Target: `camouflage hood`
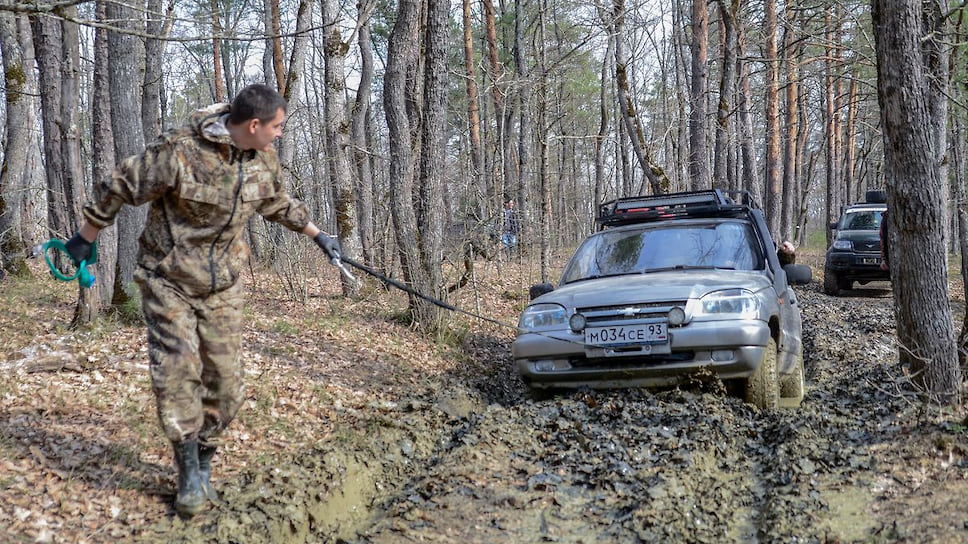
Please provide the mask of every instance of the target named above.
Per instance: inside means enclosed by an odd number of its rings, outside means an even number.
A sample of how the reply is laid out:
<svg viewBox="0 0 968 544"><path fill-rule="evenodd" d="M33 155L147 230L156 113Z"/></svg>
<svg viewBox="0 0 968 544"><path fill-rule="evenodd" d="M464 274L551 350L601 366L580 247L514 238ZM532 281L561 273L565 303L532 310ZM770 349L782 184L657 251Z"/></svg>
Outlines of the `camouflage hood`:
<svg viewBox="0 0 968 544"><path fill-rule="evenodd" d="M189 124L199 136L214 143L229 145L233 144L226 124L230 113L230 105L226 103L218 103L196 111L189 117Z"/></svg>

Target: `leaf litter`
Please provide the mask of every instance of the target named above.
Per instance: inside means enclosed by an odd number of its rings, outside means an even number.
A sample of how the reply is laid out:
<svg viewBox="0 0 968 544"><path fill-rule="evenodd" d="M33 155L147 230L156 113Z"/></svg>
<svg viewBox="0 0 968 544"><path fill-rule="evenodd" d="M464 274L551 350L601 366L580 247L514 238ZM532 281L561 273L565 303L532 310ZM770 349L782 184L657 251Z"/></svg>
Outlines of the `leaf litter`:
<svg viewBox="0 0 968 544"><path fill-rule="evenodd" d="M66 329L73 312L73 287L46 278L0 282L0 367L0 532L16 542L507 542L968 542L968 517L961 506L966 490L968 431L961 407L937 408L919 401L897 360L889 285L860 289L840 299L823 296L816 282L799 290L804 316L807 395L800 409L761 414L701 376L677 389L561 392L546 400L533 401L517 378L509 352L513 330L449 314L453 335L431 342L400 321L406 297L371 285L364 302L343 300L335 274L311 285L307 303L290 302L267 273L250 293L244 336L247 400L216 459L213 476L222 499L192 521L180 520L170 507L176 481L169 446L158 428L147 370L143 328L109 321L83 332ZM523 264L489 263L474 282L453 294L450 302L513 325L536 273Z"/></svg>

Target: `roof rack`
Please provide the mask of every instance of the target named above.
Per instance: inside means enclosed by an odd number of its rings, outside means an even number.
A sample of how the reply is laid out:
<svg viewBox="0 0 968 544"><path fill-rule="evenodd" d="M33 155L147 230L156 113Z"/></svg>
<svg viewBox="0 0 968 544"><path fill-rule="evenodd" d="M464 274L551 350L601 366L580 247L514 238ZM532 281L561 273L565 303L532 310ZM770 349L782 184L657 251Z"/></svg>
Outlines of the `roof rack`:
<svg viewBox="0 0 968 544"><path fill-rule="evenodd" d="M749 210L758 208L748 191L725 191L718 189L707 190L620 198L600 204L597 221L602 228L637 223L659 221L680 218L726 216L736 217L747 214ZM738 204L730 195L734 195L739 199Z"/></svg>

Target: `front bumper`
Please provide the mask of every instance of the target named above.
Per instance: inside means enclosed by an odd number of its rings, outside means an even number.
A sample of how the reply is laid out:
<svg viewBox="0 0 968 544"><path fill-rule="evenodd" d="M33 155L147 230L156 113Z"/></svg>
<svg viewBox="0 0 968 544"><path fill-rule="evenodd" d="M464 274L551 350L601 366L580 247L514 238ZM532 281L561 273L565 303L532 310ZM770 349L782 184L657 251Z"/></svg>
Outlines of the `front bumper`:
<svg viewBox="0 0 968 544"><path fill-rule="evenodd" d="M584 346L582 335L567 330L541 334L530 333L519 336L512 345L512 353L523 380L534 387L573 387L586 386L595 388L674 385L691 372L704 368L710 369L723 379L748 377L759 367L770 336L770 329L765 322L757 320L731 320L733 321L693 322L683 327L669 329L669 346L656 346L650 349L616 351Z"/></svg>
<svg viewBox="0 0 968 544"><path fill-rule="evenodd" d="M844 252L834 252L827 255L825 267L843 278L853 280L890 280L889 271L880 269L881 259L880 254L871 254Z"/></svg>

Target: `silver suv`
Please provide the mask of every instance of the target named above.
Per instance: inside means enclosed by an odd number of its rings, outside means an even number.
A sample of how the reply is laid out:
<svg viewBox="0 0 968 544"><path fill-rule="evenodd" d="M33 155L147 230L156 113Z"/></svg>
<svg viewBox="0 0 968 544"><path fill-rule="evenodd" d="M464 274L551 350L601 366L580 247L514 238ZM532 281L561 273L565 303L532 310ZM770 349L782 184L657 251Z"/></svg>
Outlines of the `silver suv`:
<svg viewBox="0 0 968 544"><path fill-rule="evenodd" d="M762 213L743 192L741 204L718 190L619 199L602 205L598 220L603 229L589 236L569 260L556 287L546 283L532 288L532 301L520 316L518 334L511 348L521 377L531 388L657 386L674 385L694 373L709 369L749 403L766 410L778 407L780 397L790 399L783 404L799 405L804 391L800 309L790 283L809 283L810 267L795 265L781 267Z"/></svg>

